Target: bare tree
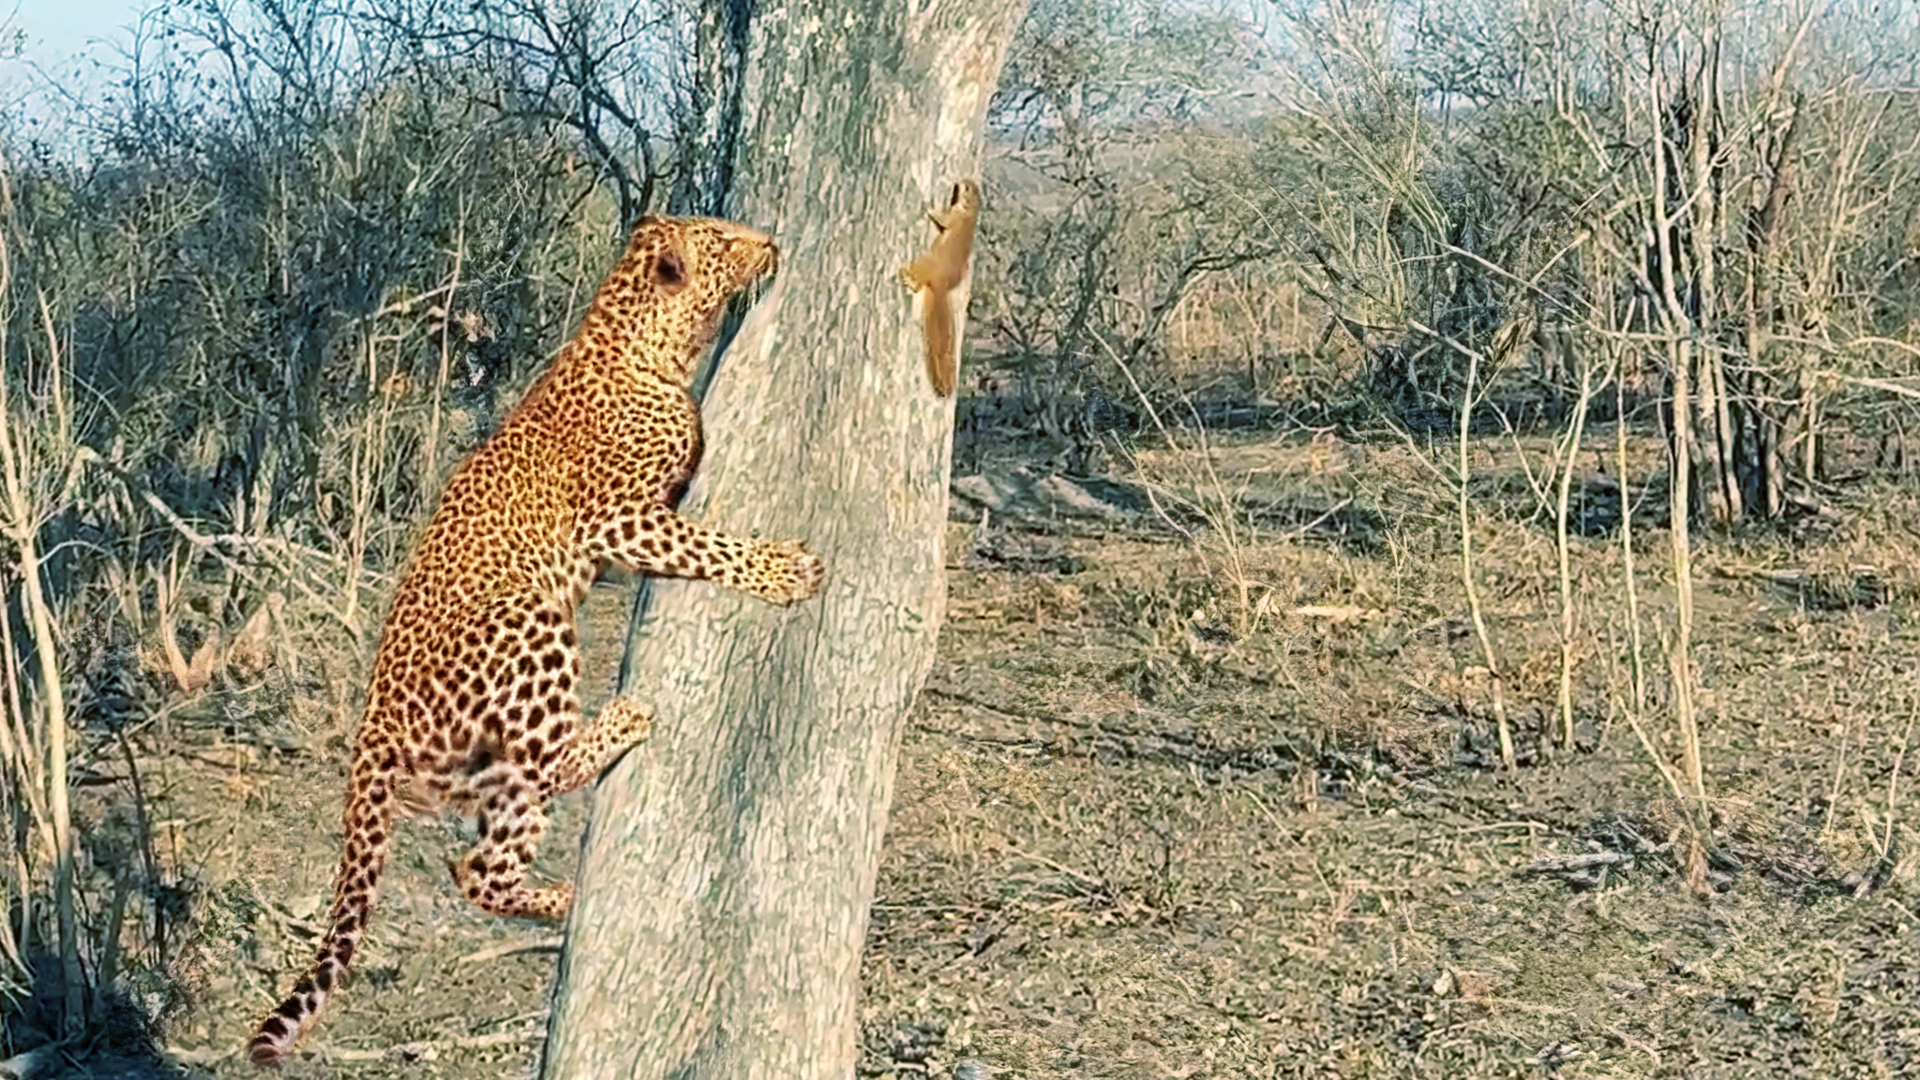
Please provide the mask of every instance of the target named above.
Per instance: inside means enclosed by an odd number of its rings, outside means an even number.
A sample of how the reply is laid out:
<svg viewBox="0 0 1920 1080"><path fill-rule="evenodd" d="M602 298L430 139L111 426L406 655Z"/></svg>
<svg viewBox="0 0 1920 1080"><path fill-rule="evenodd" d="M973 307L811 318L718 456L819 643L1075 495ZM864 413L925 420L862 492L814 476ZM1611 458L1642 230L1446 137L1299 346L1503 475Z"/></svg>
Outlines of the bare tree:
<svg viewBox="0 0 1920 1080"><path fill-rule="evenodd" d="M1087 442L1082 419L1103 386L1130 397L1118 368L1139 371L1154 390L1162 365L1137 363L1162 358L1165 324L1194 287L1208 276L1271 261L1294 245L1271 228L1280 199L1255 141L1236 132L1249 123L1241 96L1270 60L1254 22L1231 5L1194 5L1160 0L1036 0L1011 48L989 120L1006 148L996 163L1011 195L996 227L1017 242L988 247L981 262L995 270L979 304L996 345L1036 408L1035 423L1062 448Z"/></svg>
<svg viewBox="0 0 1920 1080"><path fill-rule="evenodd" d="M655 184L663 169L656 163L654 139L669 121L657 102L665 97L666 76L656 65L674 18L661 6L576 0L559 4L536 0L488 0L484 3L448 4L435 0L406 0L372 7L358 16L373 27L368 37L415 53L455 58L497 72L497 81L476 99L502 117L562 126L574 133L594 169L618 200L620 227L629 229L653 203Z"/></svg>
<svg viewBox="0 0 1920 1080"><path fill-rule="evenodd" d="M901 722L930 665L944 606L943 542L952 408L925 384L918 333L896 271L929 238L922 211L956 177L976 175L986 104L1023 5L1017 0L962 5L786 0L754 8L748 20L707 40L739 51L701 64L743 71L726 213L770 231L783 243L782 270L730 346L705 406L708 455L687 501L698 516L729 528L802 537L829 565L823 595L789 612L766 612L663 580L633 631L625 690L656 711L655 735L602 780L584 850L544 1067L546 1077L845 1077L852 1073L858 966L890 797ZM706 17L740 15L726 0L715 0Z"/></svg>

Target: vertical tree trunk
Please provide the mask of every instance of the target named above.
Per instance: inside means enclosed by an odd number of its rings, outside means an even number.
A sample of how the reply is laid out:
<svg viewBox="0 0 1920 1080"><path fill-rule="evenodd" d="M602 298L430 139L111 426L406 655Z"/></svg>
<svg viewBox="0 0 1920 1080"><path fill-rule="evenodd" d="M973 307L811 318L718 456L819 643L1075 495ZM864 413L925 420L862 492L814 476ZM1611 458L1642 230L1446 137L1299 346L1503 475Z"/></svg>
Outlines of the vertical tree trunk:
<svg viewBox="0 0 1920 1080"><path fill-rule="evenodd" d="M919 3L788 0L758 6L749 25L742 116L728 215L770 231L782 245L780 271L727 350L704 407L707 455L682 510L727 531L803 540L826 561L828 582L816 599L777 611L703 583L653 582L653 604L632 630L626 692L655 712L654 735L601 781L585 845L543 1070L547 1078L727 1077L846 1078L853 1073L859 962L888 805L901 720L929 667L944 605L943 542L953 404L927 387L916 320L896 272L932 238L923 213L958 177L976 175L985 110L1024 0Z"/></svg>
<svg viewBox="0 0 1920 1080"><path fill-rule="evenodd" d="M1721 17L1717 7L1702 13L1700 52L1694 72L1681 71L1683 101L1687 103L1686 154L1678 172L1685 204L1676 202L1673 210L1688 217L1686 264L1690 275L1688 304L1692 325L1713 340L1726 336L1729 305L1722 291L1718 246L1723 225L1725 160L1719 148L1724 135L1723 108L1718 79L1721 56ZM1738 476L1737 407L1731 402L1723 349L1695 348L1692 386L1693 478L1701 484L1693 502L1703 505L1714 522L1724 525L1744 519L1746 511Z"/></svg>
<svg viewBox="0 0 1920 1080"><path fill-rule="evenodd" d="M1745 458L1750 467L1743 478L1750 505L1757 505L1767 518L1779 517L1786 508L1784 440L1786 426L1777 418L1781 412L1793 417L1795 407L1784 403L1788 393L1797 388L1783 387L1773 375L1768 351L1775 319L1775 279L1778 274L1777 251L1783 209L1792 187L1790 164L1803 113L1801 98L1795 96L1787 125L1769 162L1771 177L1765 197L1748 228L1749 266L1745 332L1746 372L1742 380L1742 396L1750 413L1751 447Z"/></svg>
<svg viewBox="0 0 1920 1080"><path fill-rule="evenodd" d="M687 103L677 131L675 183L669 202L669 213L709 215L721 213L731 192L734 169L738 166L744 85L752 26L751 0L705 0L694 28L692 46L694 55L687 64L691 85L686 88Z"/></svg>

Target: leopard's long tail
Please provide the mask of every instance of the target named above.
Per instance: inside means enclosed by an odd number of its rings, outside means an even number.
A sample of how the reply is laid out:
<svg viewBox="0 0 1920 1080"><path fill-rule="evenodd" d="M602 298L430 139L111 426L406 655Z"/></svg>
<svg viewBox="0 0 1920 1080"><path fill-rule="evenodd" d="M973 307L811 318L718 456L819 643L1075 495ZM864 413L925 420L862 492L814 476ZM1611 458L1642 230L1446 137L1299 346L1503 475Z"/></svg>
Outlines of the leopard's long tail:
<svg viewBox="0 0 1920 1080"><path fill-rule="evenodd" d="M377 894L377 885L389 852L395 795L391 777L364 754L357 758L346 807L344 851L337 875L329 928L313 963L296 982L290 995L264 1020L249 1046L249 1057L256 1066L277 1066L312 1024L331 993L342 984L352 958L364 935Z"/></svg>

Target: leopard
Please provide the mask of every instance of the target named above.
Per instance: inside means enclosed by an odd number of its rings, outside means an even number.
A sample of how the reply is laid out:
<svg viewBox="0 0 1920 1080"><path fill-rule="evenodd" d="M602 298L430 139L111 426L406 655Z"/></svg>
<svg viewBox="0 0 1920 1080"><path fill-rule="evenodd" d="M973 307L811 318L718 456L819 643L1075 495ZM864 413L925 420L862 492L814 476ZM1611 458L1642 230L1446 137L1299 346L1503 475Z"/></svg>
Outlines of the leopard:
<svg viewBox="0 0 1920 1080"><path fill-rule="evenodd" d="M456 468L405 566L383 627L353 750L345 801L343 850L318 955L248 1044L251 1062L269 1068L285 1060L341 985L366 933L399 816L451 811L479 819L479 842L449 869L464 898L493 915L561 921L573 901L570 884L531 887L526 880L552 797L589 785L651 731L652 715L629 698L617 697L586 724L580 700L582 658L575 609L609 564L640 575L705 580L780 606L813 596L824 582L824 563L800 543L734 536L694 523L675 509L701 454L700 416L689 386L731 298L775 272L779 248L763 232L722 219L643 217L573 335L493 434Z"/></svg>

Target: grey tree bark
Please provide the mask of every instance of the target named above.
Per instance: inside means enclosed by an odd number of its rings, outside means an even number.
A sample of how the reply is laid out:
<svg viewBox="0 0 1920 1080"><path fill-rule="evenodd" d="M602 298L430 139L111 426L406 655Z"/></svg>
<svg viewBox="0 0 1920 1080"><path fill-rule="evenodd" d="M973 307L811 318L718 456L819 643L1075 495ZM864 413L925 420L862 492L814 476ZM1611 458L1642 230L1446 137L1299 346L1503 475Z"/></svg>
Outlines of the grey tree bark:
<svg viewBox="0 0 1920 1080"><path fill-rule="evenodd" d="M783 248L779 272L728 347L704 404L707 455L682 508L690 517L732 532L801 539L827 563L827 584L816 598L778 611L704 583L651 582L651 605L634 623L623 690L655 712L654 735L601 780L582 856L543 1067L545 1078L848 1078L854 1069L859 966L904 715L929 669L944 608L943 544L953 404L929 390L908 295L895 275L932 237L923 215L957 177L977 175L985 110L1025 0L787 0L757 5L744 39L747 61L728 215L771 232Z"/></svg>

